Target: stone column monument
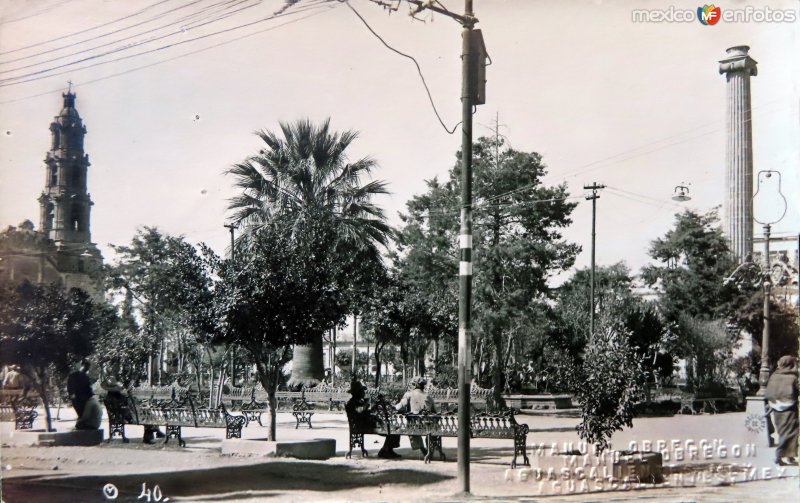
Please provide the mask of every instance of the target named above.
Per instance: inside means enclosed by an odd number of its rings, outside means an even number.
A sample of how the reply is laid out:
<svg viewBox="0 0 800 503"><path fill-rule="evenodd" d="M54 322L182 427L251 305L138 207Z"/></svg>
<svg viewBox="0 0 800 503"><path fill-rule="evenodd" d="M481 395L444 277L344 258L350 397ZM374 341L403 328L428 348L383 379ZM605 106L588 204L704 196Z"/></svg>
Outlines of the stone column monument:
<svg viewBox="0 0 800 503"><path fill-rule="evenodd" d="M724 204L724 229L733 255L737 261L741 261L753 253L753 164L750 77L757 75L757 62L748 55L749 47L744 45L728 48L726 58L720 61L719 72L725 74L727 82L727 129L726 174L725 179L727 194Z"/></svg>

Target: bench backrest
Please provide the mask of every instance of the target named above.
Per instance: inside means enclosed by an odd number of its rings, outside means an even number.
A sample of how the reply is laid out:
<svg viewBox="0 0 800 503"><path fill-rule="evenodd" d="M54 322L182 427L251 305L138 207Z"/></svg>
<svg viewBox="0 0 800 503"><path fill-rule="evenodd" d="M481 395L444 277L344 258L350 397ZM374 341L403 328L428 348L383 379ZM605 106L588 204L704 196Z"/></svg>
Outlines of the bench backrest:
<svg viewBox="0 0 800 503"><path fill-rule="evenodd" d="M204 408L195 409L196 426L201 427L213 427L226 426L225 412L224 409L218 408L214 409Z"/></svg>

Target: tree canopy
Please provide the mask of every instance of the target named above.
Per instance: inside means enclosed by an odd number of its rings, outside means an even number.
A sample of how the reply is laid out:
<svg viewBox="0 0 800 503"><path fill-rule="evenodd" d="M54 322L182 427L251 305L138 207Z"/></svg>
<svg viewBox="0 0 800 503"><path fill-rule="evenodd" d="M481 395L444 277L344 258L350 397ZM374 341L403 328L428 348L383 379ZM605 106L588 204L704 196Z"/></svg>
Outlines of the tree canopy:
<svg viewBox="0 0 800 503"><path fill-rule="evenodd" d="M80 359L91 354L95 342L101 334L114 326L114 312L104 304L94 302L86 292L75 288L65 293L58 285L38 286L27 282L14 286L5 284L0 287L0 363L8 365L18 365L22 373L32 381L42 399L47 417L47 430L52 429L49 407L49 377L54 375L63 378Z"/></svg>
<svg viewBox="0 0 800 503"><path fill-rule="evenodd" d="M527 334L536 329L530 321L540 318L545 301L553 295L547 283L553 274L570 268L580 247L563 239L562 230L571 223L570 215L577 204L570 202L566 185L546 186L541 183L547 169L539 154L522 152L507 147L501 138L479 138L473 146L473 189L475 204L473 219L473 284L474 300L473 317L476 369L479 378L484 367L494 369L494 385L498 388L500 375L511 354L519 351L515 346L523 345ZM457 314L458 246L461 163L457 161L444 184L436 179L428 181L428 191L409 200L399 239L400 257L398 266L420 296L435 306L444 300L448 322L446 336L454 343Z"/></svg>

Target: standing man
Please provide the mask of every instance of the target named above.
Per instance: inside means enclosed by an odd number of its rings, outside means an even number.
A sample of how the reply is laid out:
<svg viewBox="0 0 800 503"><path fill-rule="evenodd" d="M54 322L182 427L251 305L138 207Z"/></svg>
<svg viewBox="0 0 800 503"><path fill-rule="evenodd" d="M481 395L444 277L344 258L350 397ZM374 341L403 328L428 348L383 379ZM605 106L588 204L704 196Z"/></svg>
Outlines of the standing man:
<svg viewBox="0 0 800 503"><path fill-rule="evenodd" d="M424 411L432 413L436 412L434 400L424 391L427 384L426 378L419 377L412 380L413 389L405 393L401 399L395 407L398 412L405 413L419 414ZM422 437L418 435L410 435L409 438L412 449L420 450L423 455L427 455L427 450L424 444Z"/></svg>
<svg viewBox="0 0 800 503"><path fill-rule="evenodd" d="M67 391L73 406L79 418L83 416L86 403L94 393L91 385L91 381L88 375L88 370L92 364L87 359L83 359L81 363L81 368L70 373L67 380Z"/></svg>

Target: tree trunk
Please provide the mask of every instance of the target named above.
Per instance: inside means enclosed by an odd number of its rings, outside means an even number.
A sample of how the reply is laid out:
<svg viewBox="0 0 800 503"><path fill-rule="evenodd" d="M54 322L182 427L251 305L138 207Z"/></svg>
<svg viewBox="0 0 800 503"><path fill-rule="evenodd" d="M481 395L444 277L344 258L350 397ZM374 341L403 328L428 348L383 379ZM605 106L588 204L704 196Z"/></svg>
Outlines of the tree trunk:
<svg viewBox="0 0 800 503"><path fill-rule="evenodd" d="M216 396L215 397L215 402L214 407L219 407L223 391L223 387L225 380L225 363L223 357L223 362L220 367Z"/></svg>
<svg viewBox="0 0 800 503"><path fill-rule="evenodd" d="M492 376L494 402L496 407L504 407L505 404L502 396L503 388L502 377L503 379L502 352L502 334L494 337L493 351L494 353L494 366Z"/></svg>
<svg viewBox="0 0 800 503"><path fill-rule="evenodd" d="M268 422L267 427L268 441L276 441L276 440L277 408L276 391L275 388L268 390Z"/></svg>
<svg viewBox="0 0 800 503"><path fill-rule="evenodd" d="M309 345L299 345L295 346L292 360L292 371L291 378L289 382L290 387L312 387L320 383L324 376L323 347L322 334L317 334Z"/></svg>
<svg viewBox="0 0 800 503"><path fill-rule="evenodd" d="M380 353L382 348L376 343L374 354L374 356L376 363L375 386L377 388L380 388L381 368Z"/></svg>
<svg viewBox="0 0 800 503"><path fill-rule="evenodd" d="M335 386L336 376L336 354L337 346L336 341L337 333L337 329L335 326L333 329L332 343L333 345L332 354L331 377L331 384Z"/></svg>
<svg viewBox="0 0 800 503"><path fill-rule="evenodd" d="M52 418L49 403L49 397L47 391L47 381L46 370L42 369L37 373L37 378L31 379L38 389L45 412L46 420L46 431L50 432L54 431L52 424Z"/></svg>
<svg viewBox="0 0 800 503"><path fill-rule="evenodd" d="M209 408L213 408L213 400L214 394L213 390L214 376L214 368L210 364L209 369L210 374L209 379L209 393L208 406Z"/></svg>

